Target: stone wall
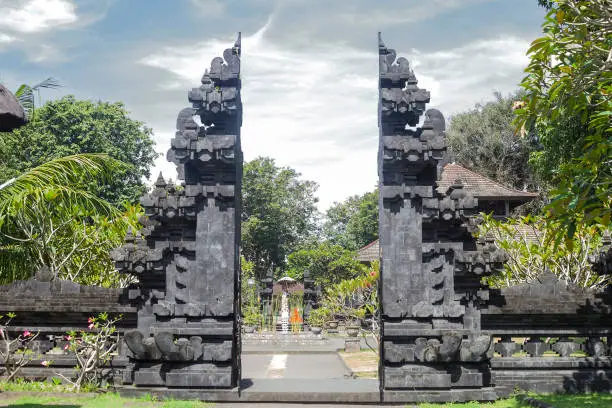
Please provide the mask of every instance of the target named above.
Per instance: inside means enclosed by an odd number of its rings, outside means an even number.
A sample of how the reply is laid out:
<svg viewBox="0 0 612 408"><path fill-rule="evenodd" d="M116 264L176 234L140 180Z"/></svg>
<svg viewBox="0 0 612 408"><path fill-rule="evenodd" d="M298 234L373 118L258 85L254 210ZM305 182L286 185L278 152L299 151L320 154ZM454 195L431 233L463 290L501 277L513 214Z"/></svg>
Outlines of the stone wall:
<svg viewBox="0 0 612 408"><path fill-rule="evenodd" d="M512 391L515 387L536 392L582 392L593 391L608 392L612 390L612 299L610 290L594 291L568 285L558 280L552 275L547 275L539 282L492 291L490 301L482 313L482 327L495 337L495 357L490 361L495 385Z"/></svg>
<svg viewBox="0 0 612 408"><path fill-rule="evenodd" d="M80 285L69 281L57 280L46 282L29 280L14 282L8 285L0 286L0 314L6 317L9 312L16 315L7 329L10 338L13 339L27 330L34 334L38 333L38 337L29 343L29 348L32 352L29 363L20 370L19 377L35 379L64 376L71 377L77 361L72 353L64 350L64 345L68 343L65 338L67 332L72 331L87 330L88 318L106 312L113 316L123 316L116 326L120 334L136 327L136 308L126 304L127 292L123 289L110 289ZM109 366L108 375L115 378L116 382L120 382L123 369L128 360L116 355ZM41 365L41 361L52 361L48 367ZM0 378L3 371L0 366Z"/></svg>

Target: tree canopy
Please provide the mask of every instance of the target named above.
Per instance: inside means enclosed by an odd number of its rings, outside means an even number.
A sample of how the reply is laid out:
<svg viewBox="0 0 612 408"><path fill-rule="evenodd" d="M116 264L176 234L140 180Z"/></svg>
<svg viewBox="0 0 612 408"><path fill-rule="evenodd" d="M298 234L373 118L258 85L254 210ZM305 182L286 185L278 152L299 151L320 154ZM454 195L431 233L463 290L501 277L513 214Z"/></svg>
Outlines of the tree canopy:
<svg viewBox="0 0 612 408"><path fill-rule="evenodd" d="M301 174L288 167L278 167L272 158L259 157L244 164L242 191L242 253L246 260L253 262L255 277L262 278L271 267L279 274L285 271L287 257L292 251L311 237L316 230L318 214L316 204L318 200L315 196L317 184L311 181L300 179Z"/></svg>
<svg viewBox="0 0 612 408"><path fill-rule="evenodd" d="M537 148L533 135L521 138L513 124L514 117L513 104L523 96L520 92L504 96L496 91L494 101L483 104L476 104L474 108L466 112L454 115L451 119L447 133L449 149L455 154L455 159L459 164L506 185L522 190L535 187L535 180L528 164L530 152Z"/></svg>
<svg viewBox="0 0 612 408"><path fill-rule="evenodd" d="M351 279L363 273L367 269L355 257L355 253L340 246L327 242L309 244L290 254L288 257L287 275L297 280L302 280L305 272L308 271L315 284L325 287L339 282L346 279Z"/></svg>
<svg viewBox="0 0 612 408"><path fill-rule="evenodd" d="M549 9L543 25L544 36L533 41L528 52L530 63L526 70L527 75L521 84L526 93L523 103L517 111L518 117L517 123L524 133L534 128L540 137L543 148L541 152L533 156L532 160L541 173L551 175L553 188L548 215L552 220L561 222L558 231L570 239L580 224L591 225L598 224L610 229L612 193L612 43L610 35L612 31L612 20L609 0L553 0L539 2Z"/></svg>
<svg viewBox="0 0 612 408"><path fill-rule="evenodd" d="M377 239L379 226L378 219L378 190L377 190L360 195L354 195L339 203L337 202L326 211L323 227L323 236L330 242L341 246L350 250L356 250Z"/></svg>
<svg viewBox="0 0 612 408"><path fill-rule="evenodd" d="M95 154L80 154L52 160L20 175L0 188L0 283L7 283L17 279L26 279L44 268L50 276L86 284L109 286L121 285L122 278L115 271L108 252L121 244L129 227L137 228L138 208L133 206L124 212L88 191L87 186L107 180L115 175L123 165L105 155Z"/></svg>
<svg viewBox="0 0 612 408"><path fill-rule="evenodd" d="M48 102L35 110L28 124L9 133L3 133L0 139L0 182L5 181L56 158L82 153L103 153L126 164L124 168L111 180L107 180L104 184L95 186L97 194L118 206L125 201L134 202L147 190L142 179L150 176L149 171L157 155L154 150L154 143L151 130L138 121L131 119L122 103L95 102L75 99L72 95L57 100Z"/></svg>

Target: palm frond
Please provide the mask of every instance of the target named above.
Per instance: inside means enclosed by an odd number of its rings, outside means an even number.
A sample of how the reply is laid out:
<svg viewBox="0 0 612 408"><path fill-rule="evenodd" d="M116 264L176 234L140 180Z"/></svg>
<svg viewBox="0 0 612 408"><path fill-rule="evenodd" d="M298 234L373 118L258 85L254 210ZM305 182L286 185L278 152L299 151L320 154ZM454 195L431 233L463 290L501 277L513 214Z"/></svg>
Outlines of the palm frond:
<svg viewBox="0 0 612 408"><path fill-rule="evenodd" d="M26 84L22 84L15 93L17 99L24 109L28 117L30 117L34 111L35 107L35 91L38 95L40 89L56 89L62 86L56 79L50 77L32 86Z"/></svg>
<svg viewBox="0 0 612 408"><path fill-rule="evenodd" d="M50 77L46 79L31 87L33 91L37 91L40 89L56 89L62 86L61 85L56 79Z"/></svg>
<svg viewBox="0 0 612 408"><path fill-rule="evenodd" d="M96 182L101 183L108 181L112 175L125 166L123 163L104 154L78 154L52 160L21 175L0 189L0 214L9 214L17 208L21 211L35 210L39 203L49 202L51 199L57 205L61 205L69 207L80 206L84 211L111 216L117 216L120 211L106 201L87 191L86 186Z"/></svg>
<svg viewBox="0 0 612 408"><path fill-rule="evenodd" d="M19 176L11 183L0 190L0 197L16 193L34 188L43 188L51 185L66 186L82 185L85 180L89 184L96 182L102 183L110 180L113 175L126 166L125 164L104 154L84 153L57 158L34 168Z"/></svg>
<svg viewBox="0 0 612 408"><path fill-rule="evenodd" d="M14 94L18 101L21 105L29 118L34 108L34 93L32 87L26 84L22 84L17 90Z"/></svg>

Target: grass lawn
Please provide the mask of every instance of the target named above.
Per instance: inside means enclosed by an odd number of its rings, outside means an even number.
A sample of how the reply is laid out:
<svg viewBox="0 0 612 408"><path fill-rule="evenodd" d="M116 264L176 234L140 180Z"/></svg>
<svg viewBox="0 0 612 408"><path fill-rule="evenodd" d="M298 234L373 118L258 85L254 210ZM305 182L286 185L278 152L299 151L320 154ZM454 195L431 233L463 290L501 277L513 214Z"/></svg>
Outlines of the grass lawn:
<svg viewBox="0 0 612 408"><path fill-rule="evenodd" d="M4 399L0 393L0 407L25 408L40 408L44 407L65 408L146 408L152 407L159 408L201 408L214 406L213 404L209 404L197 401L178 401L174 400L160 401L156 401L150 398L131 399L127 398L122 398L117 394L109 393L92 396L87 394L74 394L74 396L59 395L55 396L25 396L12 399Z"/></svg>
<svg viewBox="0 0 612 408"><path fill-rule="evenodd" d="M572 408L576 407L585 408L612 408L612 394L586 394L574 395L553 394L549 395L541 395L534 398L547 402L558 408Z"/></svg>
<svg viewBox="0 0 612 408"><path fill-rule="evenodd" d="M482 407L491 408L531 408L527 403L522 402L515 398L509 398L511 399L502 400L494 402L488 403L473 402L461 403L433 404L424 403L417 405L420 408L447 408L445 407L454 408L478 408Z"/></svg>
<svg viewBox="0 0 612 408"><path fill-rule="evenodd" d="M378 355L374 352L368 349L369 350L361 350L360 352L348 353L340 351L338 353L346 365L353 373L358 378L378 378Z"/></svg>
<svg viewBox="0 0 612 408"><path fill-rule="evenodd" d="M87 394L75 394L71 396L64 394L41 396L23 396L13 398L0 394L0 407L25 408L41 408L45 407L56 408L169 408L195 408L214 407L215 403L206 403L195 401L182 401L174 400L158 401L146 397L137 399L123 398L113 393L95 395ZM592 394L588 395L539 395L534 398L553 404L557 408L612 408L612 395L606 394ZM418 408L526 408L530 406L516 398L516 397L489 403L470 402L464 403L431 404L425 403L418 404ZM248 403L243 406L248 408Z"/></svg>

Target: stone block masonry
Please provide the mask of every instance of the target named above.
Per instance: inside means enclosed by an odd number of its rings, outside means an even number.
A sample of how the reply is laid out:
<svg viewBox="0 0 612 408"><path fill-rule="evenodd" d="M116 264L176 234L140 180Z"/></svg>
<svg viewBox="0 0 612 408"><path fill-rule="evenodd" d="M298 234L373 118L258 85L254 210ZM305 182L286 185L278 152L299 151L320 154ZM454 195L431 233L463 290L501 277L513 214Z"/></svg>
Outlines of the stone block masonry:
<svg viewBox="0 0 612 408"><path fill-rule="evenodd" d="M118 269L123 272L136 274L139 278L139 288L130 291L130 300L138 309L138 328L125 333L125 350L129 363L123 375L123 383L138 386L154 386L200 388L234 388L238 385L240 353L239 306L239 259L242 158L240 143L240 130L242 119L240 64L240 35L233 47L225 50L222 57L214 58L202 78L201 85L188 93L192 106L180 110L177 121L177 132L167 156L168 160L176 164L179 178L185 182L180 187L168 182L160 175L152 192L141 199L146 215L141 222L144 228L141 236L129 236L125 245L113 253Z"/></svg>

